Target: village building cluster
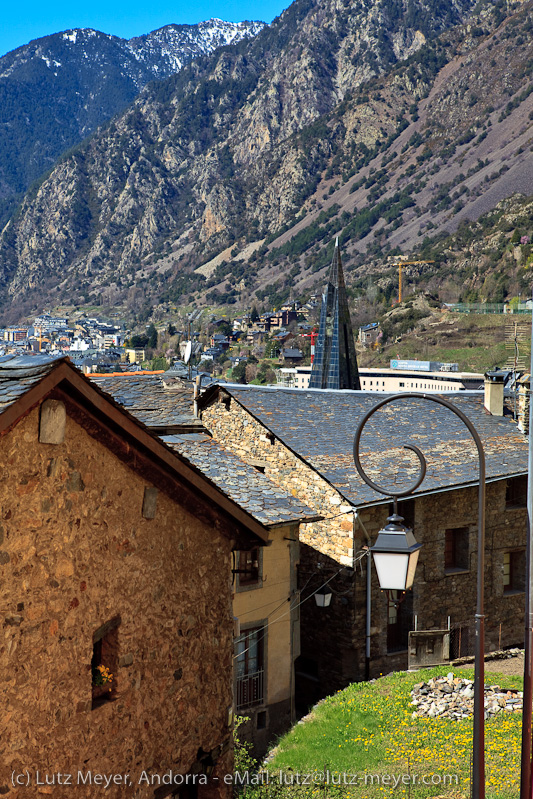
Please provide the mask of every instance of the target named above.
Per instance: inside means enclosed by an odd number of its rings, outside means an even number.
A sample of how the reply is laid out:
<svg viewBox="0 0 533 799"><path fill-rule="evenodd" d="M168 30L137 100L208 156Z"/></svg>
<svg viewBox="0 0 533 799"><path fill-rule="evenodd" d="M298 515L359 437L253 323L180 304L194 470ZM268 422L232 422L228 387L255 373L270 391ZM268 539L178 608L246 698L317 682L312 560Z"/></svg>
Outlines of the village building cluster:
<svg viewBox="0 0 533 799"><path fill-rule="evenodd" d="M362 440L361 454L371 473L390 483L409 482L415 468L402 447L414 441L427 459L427 477L397 508L422 545L412 591L381 593L368 550L391 513L390 500L361 480L354 467L352 446L355 427L381 396L379 387L362 386L343 289L342 267L338 251L323 298L317 348L308 388L192 382L178 371L85 376L65 353L10 353L0 358L0 455L6 467L0 479L0 612L4 632L0 647L0 794L25 799L36 796L36 775L73 775L79 796L93 797L97 775L120 775L120 782L108 784L109 797L204 799L229 799L232 791L232 731L235 714L247 718L241 731L258 755L318 699L353 682L409 666L443 663L472 653L476 587L477 455L467 430L441 406L428 409L422 399L404 398L376 416ZM517 646L523 641L528 447L529 381L522 380L517 420L508 406L503 375L490 373L482 379L483 389L449 393L448 398L469 418L480 435L487 458L486 583L489 598L486 633L488 648ZM283 308L272 325L292 324L295 309ZM48 318L39 343L61 321ZM28 773L28 783L13 783L13 775ZM211 348L226 344L214 334Z"/></svg>

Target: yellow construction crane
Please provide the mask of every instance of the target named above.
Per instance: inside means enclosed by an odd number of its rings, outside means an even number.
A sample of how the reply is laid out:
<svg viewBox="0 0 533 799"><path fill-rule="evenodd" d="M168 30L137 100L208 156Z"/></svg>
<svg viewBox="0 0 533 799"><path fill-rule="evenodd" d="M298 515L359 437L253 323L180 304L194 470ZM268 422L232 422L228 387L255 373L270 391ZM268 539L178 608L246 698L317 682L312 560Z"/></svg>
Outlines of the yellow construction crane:
<svg viewBox="0 0 533 799"><path fill-rule="evenodd" d="M399 271L399 293L398 302L401 303L402 301L402 267L407 265L426 264L431 264L435 262L434 260L414 260L410 261L398 261L390 265L394 267L398 267Z"/></svg>

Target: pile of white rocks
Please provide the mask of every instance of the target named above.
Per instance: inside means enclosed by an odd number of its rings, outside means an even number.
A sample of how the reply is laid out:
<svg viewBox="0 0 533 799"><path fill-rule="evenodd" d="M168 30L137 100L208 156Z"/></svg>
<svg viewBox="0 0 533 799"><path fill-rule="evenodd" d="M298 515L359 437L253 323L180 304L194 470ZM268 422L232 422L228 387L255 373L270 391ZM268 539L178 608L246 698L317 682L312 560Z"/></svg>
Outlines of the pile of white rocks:
<svg viewBox="0 0 533 799"><path fill-rule="evenodd" d="M416 684L410 692L413 698L411 704L417 707L412 714L413 718L420 717L445 717L458 720L471 717L473 713L474 699L474 684L471 680L454 677L454 673L450 673L445 676L434 678L428 681ZM485 685L485 719L501 712L510 713L523 710L523 693L515 690L502 691L499 685Z"/></svg>

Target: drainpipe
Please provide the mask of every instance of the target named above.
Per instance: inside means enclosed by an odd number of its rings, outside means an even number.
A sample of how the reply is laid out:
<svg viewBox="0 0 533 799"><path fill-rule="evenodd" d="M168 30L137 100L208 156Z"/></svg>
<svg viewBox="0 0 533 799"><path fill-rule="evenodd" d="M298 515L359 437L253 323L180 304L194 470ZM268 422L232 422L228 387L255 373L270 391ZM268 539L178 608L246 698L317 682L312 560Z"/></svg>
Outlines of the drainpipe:
<svg viewBox="0 0 533 799"><path fill-rule="evenodd" d="M371 558L368 552L366 568L366 590L365 623L365 680L370 680L370 663L371 629ZM371 543L370 537L363 523L359 517L356 509L354 512L354 551L355 549L355 521L357 520L364 534L368 548Z"/></svg>
<svg viewBox="0 0 533 799"><path fill-rule="evenodd" d="M371 558L369 553L366 566L366 623L365 646L365 680L370 680L370 653L371 635L370 631L371 625Z"/></svg>

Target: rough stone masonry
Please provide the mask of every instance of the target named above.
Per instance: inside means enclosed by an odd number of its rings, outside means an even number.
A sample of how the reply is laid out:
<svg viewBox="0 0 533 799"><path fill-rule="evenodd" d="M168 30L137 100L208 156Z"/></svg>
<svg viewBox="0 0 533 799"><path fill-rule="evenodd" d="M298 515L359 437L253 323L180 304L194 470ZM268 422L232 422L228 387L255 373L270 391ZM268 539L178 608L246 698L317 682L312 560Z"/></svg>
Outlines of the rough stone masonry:
<svg viewBox="0 0 533 799"><path fill-rule="evenodd" d="M474 700L474 684L472 680L457 677L451 672L444 676L433 678L427 682L417 683L411 691L412 700L411 704L417 708L412 712L412 717L447 718L458 720L469 718L473 715ZM499 685L485 685L484 694L485 718L502 713L512 713L523 710L523 693L516 690L503 691Z"/></svg>

